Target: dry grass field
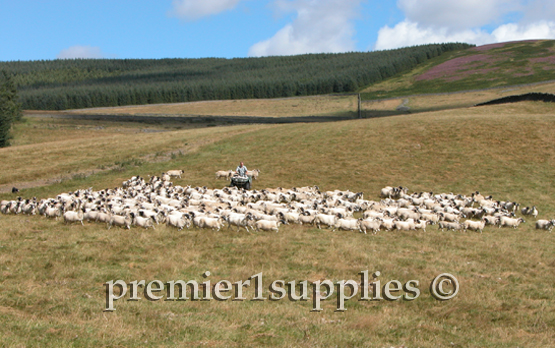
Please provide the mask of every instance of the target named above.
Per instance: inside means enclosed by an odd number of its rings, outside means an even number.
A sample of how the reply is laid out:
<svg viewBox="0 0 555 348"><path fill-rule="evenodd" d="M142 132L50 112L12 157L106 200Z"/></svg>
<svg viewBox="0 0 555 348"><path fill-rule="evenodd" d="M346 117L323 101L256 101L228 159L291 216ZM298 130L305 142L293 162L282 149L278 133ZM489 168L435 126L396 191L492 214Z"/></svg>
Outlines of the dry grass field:
<svg viewBox="0 0 555 348"><path fill-rule="evenodd" d="M275 117L296 116L339 116L357 112L357 96L310 96L308 97L269 99L257 99L210 101L168 104L158 104L134 106L71 110L67 111L75 114L110 114L141 115L172 115L243 116Z"/></svg>
<svg viewBox="0 0 555 348"><path fill-rule="evenodd" d="M375 236L349 232L321 230L308 226L283 226L277 234L189 229L181 231L159 225L155 230L106 228L100 224L71 225L37 216L0 215L0 345L8 347L274 347L552 347L555 340L555 233L535 230L532 217L516 230L489 227L480 233L441 232L434 225L425 232L380 232ZM222 187L226 182L214 179L215 170L235 168L239 161L263 171L253 188L317 185L323 190L339 189L364 192L364 199L377 199L380 187L403 185L414 191L450 192L468 194L477 190L501 199L539 207L539 218L555 218L555 136L555 117L552 106L534 101L515 104L450 110L398 116L327 123L224 127L156 133L137 132L137 125L72 129L71 138L57 141L44 134L44 142L22 140L23 132L16 135L16 146L0 151L3 165L1 177L4 184L20 178L41 179L63 171L89 168L189 146L189 150L163 161L144 160L85 177L21 191L21 197L50 197L80 188L114 187L133 175L156 175L168 169L184 169L183 179L174 180L179 185ZM359 271L381 272L381 281L419 279L421 296L413 301L347 301L346 312L336 312L334 299L323 302L323 312L311 312L312 301L145 301L116 301L116 312L105 312L105 282L112 280L205 280L201 274L210 270L212 282L224 279L236 282L262 271L266 297L272 280L301 281L359 279ZM453 300L441 302L431 298L428 286L433 278L446 271L458 277L461 291ZM14 194L0 194L0 199L15 198Z"/></svg>

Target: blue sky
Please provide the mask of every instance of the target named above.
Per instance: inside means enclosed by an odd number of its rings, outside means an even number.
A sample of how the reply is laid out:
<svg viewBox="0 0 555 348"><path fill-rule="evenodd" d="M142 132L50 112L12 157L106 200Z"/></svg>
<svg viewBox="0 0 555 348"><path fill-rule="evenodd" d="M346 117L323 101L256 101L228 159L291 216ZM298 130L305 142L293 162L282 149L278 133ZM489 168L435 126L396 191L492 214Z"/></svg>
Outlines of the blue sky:
<svg viewBox="0 0 555 348"><path fill-rule="evenodd" d="M330 52L363 51L389 49L427 43L454 41L482 44L527 39L555 39L555 0L419 0L378 1L374 0L113 0L76 1L48 0L0 0L0 61L69 58L161 58L241 57Z"/></svg>

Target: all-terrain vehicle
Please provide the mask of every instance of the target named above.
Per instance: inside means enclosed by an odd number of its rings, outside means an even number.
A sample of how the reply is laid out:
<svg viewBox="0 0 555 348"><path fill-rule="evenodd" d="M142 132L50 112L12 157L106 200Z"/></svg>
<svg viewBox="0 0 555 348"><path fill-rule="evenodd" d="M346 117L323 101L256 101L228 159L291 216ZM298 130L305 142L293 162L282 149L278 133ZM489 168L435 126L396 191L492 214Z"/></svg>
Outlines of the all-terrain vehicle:
<svg viewBox="0 0 555 348"><path fill-rule="evenodd" d="M252 176L232 176L230 180L231 181L230 186L230 188L234 186L238 188L242 188L246 190L250 190L251 189L252 181Z"/></svg>

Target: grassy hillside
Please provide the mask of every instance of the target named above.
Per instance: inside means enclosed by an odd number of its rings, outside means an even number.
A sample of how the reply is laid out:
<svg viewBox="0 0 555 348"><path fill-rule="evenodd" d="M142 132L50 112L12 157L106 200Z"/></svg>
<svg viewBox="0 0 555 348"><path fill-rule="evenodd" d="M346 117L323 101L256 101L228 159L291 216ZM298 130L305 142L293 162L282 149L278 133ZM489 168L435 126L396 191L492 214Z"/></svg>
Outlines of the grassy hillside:
<svg viewBox="0 0 555 348"><path fill-rule="evenodd" d="M555 339L555 310L552 299L555 295L555 234L533 229L533 218L516 230L488 228L482 233L439 232L435 226L424 232L381 232L374 236L348 232L331 232L306 226L284 226L278 234L199 230L178 231L160 226L155 230L109 230L98 224L67 225L40 217L1 215L0 220L0 335L6 346L227 346L458 347L550 347ZM170 148L183 139L191 139L199 147L165 162L144 162L45 187L24 190L20 195L46 197L81 188L112 188L133 175L157 174L168 169L184 169L184 178L175 183L221 187L226 183L214 179L214 170L234 168L240 160L263 171L254 188L319 185L322 190L343 189L365 192L365 199L376 199L380 188L387 185L405 185L412 191L450 192L468 194L477 190L503 200L512 200L539 207L539 218L555 218L553 171L555 164L555 119L544 103L525 103L320 124L297 124L239 128L171 131L156 139L157 146ZM209 269L212 280L238 281L263 271L265 282L275 280L357 279L360 270L381 271L381 280L420 280L421 297L411 302L348 302L347 312L334 312L335 302L325 301L323 313L310 312L311 302L255 301L118 302L116 313L103 313L105 298L103 283L111 279L138 280L205 280L200 276ZM431 298L427 286L433 277L446 271L456 275L462 287L459 295L451 301L439 302ZM15 155L7 153L2 163L10 163L21 176L48 177L49 173L28 166ZM134 149L145 140L154 141L151 134L132 134L136 142L117 142L125 159L148 149ZM87 168L79 151L65 153L63 162ZM112 155L108 147L88 152L90 164ZM47 142L31 148L35 159L52 156ZM112 137L128 139L129 133ZM32 144L12 147L17 151ZM15 196L3 193L2 199Z"/></svg>
<svg viewBox="0 0 555 348"><path fill-rule="evenodd" d="M471 49L449 53L433 59L408 72L374 85L362 90L362 94L365 99L373 99L394 97L426 93L440 93L533 83L555 79L555 40L539 40L537 41L524 41L494 44L476 47Z"/></svg>
<svg viewBox="0 0 555 348"><path fill-rule="evenodd" d="M218 59L214 58L196 59L84 59L22 62L0 62L0 70L5 70L14 77L14 81L19 89L24 109L57 110L81 108L182 102L204 100L271 98L350 92L408 70L429 59L450 51L468 48L473 45L454 43L415 46L384 51L331 54L315 54L254 58Z"/></svg>

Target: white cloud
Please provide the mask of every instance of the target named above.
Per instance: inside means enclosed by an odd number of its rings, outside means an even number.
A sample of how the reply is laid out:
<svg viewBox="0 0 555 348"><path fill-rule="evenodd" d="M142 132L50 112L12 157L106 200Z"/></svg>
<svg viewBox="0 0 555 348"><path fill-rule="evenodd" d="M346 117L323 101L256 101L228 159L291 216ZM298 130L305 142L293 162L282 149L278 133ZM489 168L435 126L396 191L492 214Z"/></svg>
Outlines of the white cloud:
<svg viewBox="0 0 555 348"><path fill-rule="evenodd" d="M409 21L418 23L423 26L446 28L449 30L458 30L479 27L499 21L506 13L520 9L519 0L471 0L457 1L435 0L398 0L398 7L405 13L406 17Z"/></svg>
<svg viewBox="0 0 555 348"><path fill-rule="evenodd" d="M284 13L295 11L297 15L293 22L288 24L269 39L254 44L249 50L249 56L292 55L298 54L327 52L331 53L353 51L356 47L353 37L355 33L353 21L357 16L357 10L362 0L280 0L275 2L277 8Z"/></svg>
<svg viewBox="0 0 555 348"><path fill-rule="evenodd" d="M170 15L189 21L196 20L208 16L217 14L234 8L242 0L173 0L172 5L172 9L169 13Z"/></svg>
<svg viewBox="0 0 555 348"><path fill-rule="evenodd" d="M474 43L478 45L491 42L491 35L481 30L463 30L455 32L451 32L446 28L440 28L422 27L417 23L406 20L392 27L387 26L383 27L378 31L378 38L375 47L376 50L382 50L433 43L460 42Z"/></svg>
<svg viewBox="0 0 555 348"><path fill-rule="evenodd" d="M535 39L555 39L555 22L551 21L540 21L540 22L523 25L520 25L512 23L502 25L494 30L492 34L496 41L496 42L500 42Z"/></svg>
<svg viewBox="0 0 555 348"><path fill-rule="evenodd" d="M84 46L76 45L60 51L60 52L57 56L58 59L66 59L87 58L104 58L105 56L99 47L88 46Z"/></svg>
<svg viewBox="0 0 555 348"><path fill-rule="evenodd" d="M387 26L380 28L374 49L380 50L432 43L455 42L464 42L479 45L491 43L532 39L555 39L555 22L551 19L555 17L555 3L551 0L474 0L456 1L434 0L398 0L398 6L406 14L406 19L392 27ZM503 17L511 14L521 17L521 21L501 24ZM495 27L490 32L483 29L486 25Z"/></svg>

